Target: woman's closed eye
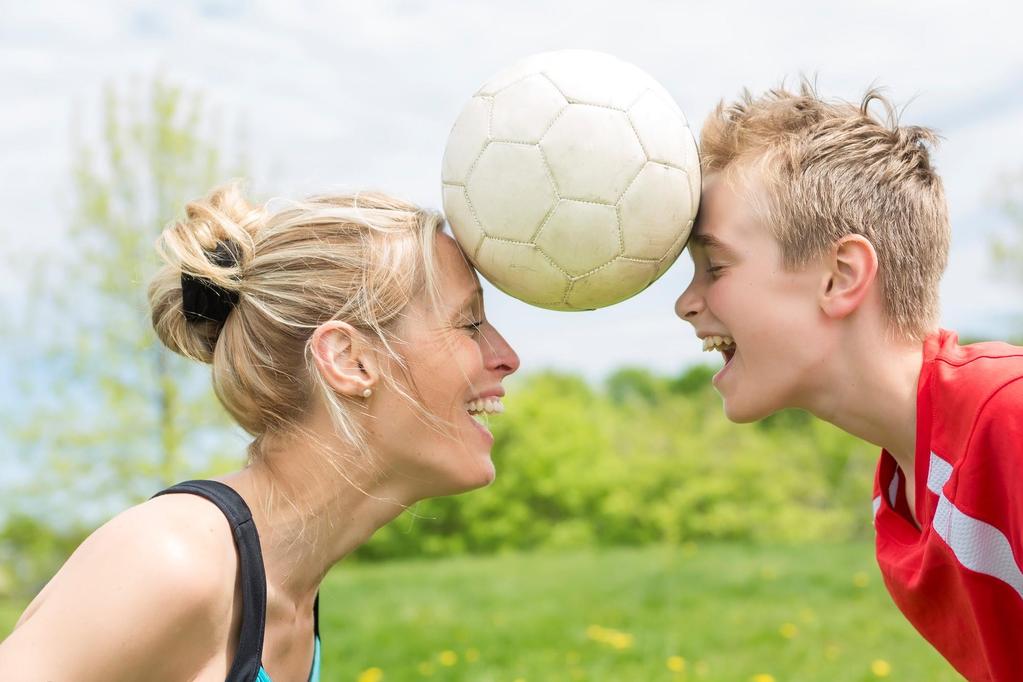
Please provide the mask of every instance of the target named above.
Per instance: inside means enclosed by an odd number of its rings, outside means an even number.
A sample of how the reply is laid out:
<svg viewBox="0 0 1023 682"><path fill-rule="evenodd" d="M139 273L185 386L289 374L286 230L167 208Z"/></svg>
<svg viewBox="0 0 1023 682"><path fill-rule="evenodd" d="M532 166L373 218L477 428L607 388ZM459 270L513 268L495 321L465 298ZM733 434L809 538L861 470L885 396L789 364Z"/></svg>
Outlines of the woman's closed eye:
<svg viewBox="0 0 1023 682"><path fill-rule="evenodd" d="M478 320L471 320L459 326L462 329L464 329L474 334L479 334L481 327L487 322L483 319Z"/></svg>

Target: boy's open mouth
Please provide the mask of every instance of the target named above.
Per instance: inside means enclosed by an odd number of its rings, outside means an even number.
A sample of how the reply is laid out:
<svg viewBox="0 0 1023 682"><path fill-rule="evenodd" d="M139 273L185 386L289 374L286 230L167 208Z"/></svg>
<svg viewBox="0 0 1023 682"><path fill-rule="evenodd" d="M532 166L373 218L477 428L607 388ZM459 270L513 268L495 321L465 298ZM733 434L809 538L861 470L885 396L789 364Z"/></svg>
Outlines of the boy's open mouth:
<svg viewBox="0 0 1023 682"><path fill-rule="evenodd" d="M734 339L728 336L708 336L703 339L703 351L720 351L724 358L726 364L730 362L736 351L736 345Z"/></svg>

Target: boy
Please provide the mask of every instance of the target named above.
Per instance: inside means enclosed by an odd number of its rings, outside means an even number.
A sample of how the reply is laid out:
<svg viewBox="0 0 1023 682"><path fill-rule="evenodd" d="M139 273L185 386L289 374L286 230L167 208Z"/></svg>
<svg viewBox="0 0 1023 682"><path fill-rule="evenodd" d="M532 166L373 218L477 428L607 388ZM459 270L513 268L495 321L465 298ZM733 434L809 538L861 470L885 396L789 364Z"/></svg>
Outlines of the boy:
<svg viewBox="0 0 1023 682"><path fill-rule="evenodd" d="M939 281L946 264L950 232L944 191L928 154L936 136L925 128L899 126L888 101L872 90L860 106L822 101L806 82L797 94L778 89L756 99L748 93L730 107L719 105L702 129L701 152L705 181L701 213L689 245L695 268L693 281L676 302L676 314L693 325L706 350L722 350L727 364L712 379L731 421L751 422L786 407L802 408L881 448L873 501L877 559L892 598L915 627L968 680L1023 680L1023 349L998 342L959 346L955 334L937 327ZM889 121L881 122L867 110L873 100L887 107Z"/></svg>

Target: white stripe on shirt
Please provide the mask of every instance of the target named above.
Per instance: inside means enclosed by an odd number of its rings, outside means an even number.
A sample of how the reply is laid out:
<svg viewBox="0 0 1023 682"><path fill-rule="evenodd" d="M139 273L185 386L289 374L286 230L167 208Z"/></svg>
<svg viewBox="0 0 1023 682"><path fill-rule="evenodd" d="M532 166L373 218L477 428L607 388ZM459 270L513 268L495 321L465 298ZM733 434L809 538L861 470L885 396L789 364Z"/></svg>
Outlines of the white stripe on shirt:
<svg viewBox="0 0 1023 682"><path fill-rule="evenodd" d="M953 465L931 452L927 481L927 488L939 497L938 503L932 523L935 532L944 540L960 563L970 570L994 577L1010 585L1023 599L1023 574L1013 554L1011 545L1005 534L992 525L963 513L948 500L943 491L945 485L952 476Z"/></svg>

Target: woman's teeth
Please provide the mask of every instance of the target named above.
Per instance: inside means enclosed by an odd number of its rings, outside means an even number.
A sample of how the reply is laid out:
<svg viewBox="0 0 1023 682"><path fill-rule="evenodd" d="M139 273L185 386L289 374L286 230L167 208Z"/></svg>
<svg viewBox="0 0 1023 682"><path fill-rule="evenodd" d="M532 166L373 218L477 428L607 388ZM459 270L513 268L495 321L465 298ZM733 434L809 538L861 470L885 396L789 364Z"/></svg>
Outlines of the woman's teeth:
<svg viewBox="0 0 1023 682"><path fill-rule="evenodd" d="M731 336L709 336L703 339L703 351L716 351L735 350L735 343Z"/></svg>
<svg viewBox="0 0 1023 682"><path fill-rule="evenodd" d="M470 415L483 414L499 414L504 412L504 407L500 398L491 398L479 399L468 401L465 405L465 409Z"/></svg>

